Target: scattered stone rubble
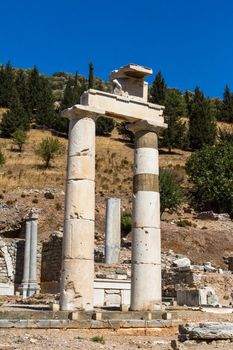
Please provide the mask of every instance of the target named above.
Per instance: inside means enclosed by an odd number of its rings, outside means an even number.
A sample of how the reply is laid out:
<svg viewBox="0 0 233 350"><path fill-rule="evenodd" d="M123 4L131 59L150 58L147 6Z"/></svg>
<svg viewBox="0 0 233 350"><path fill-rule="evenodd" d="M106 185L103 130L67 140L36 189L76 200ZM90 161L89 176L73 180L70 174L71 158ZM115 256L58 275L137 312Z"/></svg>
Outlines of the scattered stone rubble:
<svg viewBox="0 0 233 350"><path fill-rule="evenodd" d="M221 340L233 342L233 323L205 322L203 323L188 323L184 325L179 325L179 335L178 339L182 342L193 340L200 342L204 342L217 341Z"/></svg>

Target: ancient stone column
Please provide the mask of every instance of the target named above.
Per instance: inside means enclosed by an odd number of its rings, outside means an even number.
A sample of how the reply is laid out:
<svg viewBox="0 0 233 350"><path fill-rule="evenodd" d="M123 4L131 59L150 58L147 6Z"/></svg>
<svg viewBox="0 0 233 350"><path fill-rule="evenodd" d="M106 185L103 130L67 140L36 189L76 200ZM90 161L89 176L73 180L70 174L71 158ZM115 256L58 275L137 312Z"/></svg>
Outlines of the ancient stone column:
<svg viewBox="0 0 233 350"><path fill-rule="evenodd" d="M82 118L75 116L70 120L69 132L68 163L65 206L65 213L63 239L63 258L61 276L61 290L60 305L62 310L71 310L80 309L89 310L93 308L94 270L94 230L95 208L95 119L90 116L86 116Z"/></svg>
<svg viewBox="0 0 233 350"><path fill-rule="evenodd" d="M30 296L38 292L40 288L38 283L37 280L37 246L38 226L38 218L34 215L32 214L29 221L31 225L30 232L30 256L29 273L28 292L28 296Z"/></svg>
<svg viewBox="0 0 233 350"><path fill-rule="evenodd" d="M133 182L133 223L132 252L132 268L131 291L131 310L155 310L161 302L161 254L160 231L160 211L159 182L158 178L159 172L158 157L157 130L153 123L144 121L135 123L131 128L135 133L134 179Z"/></svg>
<svg viewBox="0 0 233 350"><path fill-rule="evenodd" d="M27 296L29 279L29 275L30 259L30 251L31 233L31 222L28 218L26 221L25 244L24 249L24 263L23 278L22 282L21 287L23 298L26 298Z"/></svg>
<svg viewBox="0 0 233 350"><path fill-rule="evenodd" d="M121 228L120 205L120 198L108 198L106 201L106 213L105 236L105 264L115 264L119 262L120 247L121 239Z"/></svg>

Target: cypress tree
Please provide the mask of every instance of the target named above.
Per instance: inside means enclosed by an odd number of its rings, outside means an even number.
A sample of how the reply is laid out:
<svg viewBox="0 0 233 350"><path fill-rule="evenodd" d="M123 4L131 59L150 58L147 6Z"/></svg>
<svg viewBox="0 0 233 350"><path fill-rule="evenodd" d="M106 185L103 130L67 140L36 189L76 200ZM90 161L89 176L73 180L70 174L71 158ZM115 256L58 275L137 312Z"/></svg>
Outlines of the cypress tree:
<svg viewBox="0 0 233 350"><path fill-rule="evenodd" d="M1 132L1 136L4 137L11 137L13 133L17 130L23 130L25 131L29 129L29 118L27 113L23 108L22 104L21 104L18 92L16 88L17 87L14 87L9 103L10 110L5 113L4 113L0 126Z"/></svg>
<svg viewBox="0 0 233 350"><path fill-rule="evenodd" d="M30 94L28 82L28 78L24 70L20 69L17 73L15 83L16 83L16 87L19 95L20 101L25 111L26 111L29 115L31 111L30 106Z"/></svg>
<svg viewBox="0 0 233 350"><path fill-rule="evenodd" d="M205 145L213 145L215 142L217 132L215 119L212 111L210 102L208 101L197 86L195 89L191 110L189 117L189 140L190 146L192 150L196 150L201 148Z"/></svg>
<svg viewBox="0 0 233 350"><path fill-rule="evenodd" d="M175 89L167 89L166 97L164 102L165 106L165 112L164 110L165 119L166 123L167 121L168 127L164 133L164 137L162 141L162 145L169 148L168 149L171 154L171 149L175 147L179 148L183 148L187 147L187 132L185 124L181 122L180 118L184 115L185 111L185 103L184 99L179 90Z"/></svg>
<svg viewBox="0 0 233 350"><path fill-rule="evenodd" d="M88 85L88 89L94 88L94 67L92 62L90 62L89 65L89 70Z"/></svg>
<svg viewBox="0 0 233 350"><path fill-rule="evenodd" d="M152 103L163 105L164 105L165 101L166 93L166 84L161 72L159 71L156 76L154 81L153 82L150 93L151 97L150 99Z"/></svg>
<svg viewBox="0 0 233 350"><path fill-rule="evenodd" d="M52 127L54 122L55 115L54 106L53 95L52 90L47 78L43 76L42 75L39 79L39 90L37 94L37 101L36 105L35 118L37 125L39 125L45 127Z"/></svg>
<svg viewBox="0 0 233 350"><path fill-rule="evenodd" d="M12 66L10 62L9 61L4 69L3 65L1 68L0 81L0 105L3 107L9 108L10 106L11 97L13 93L14 87L15 87L14 74Z"/></svg>
<svg viewBox="0 0 233 350"><path fill-rule="evenodd" d="M40 75L38 70L36 66L34 66L29 75L28 86L30 94L30 99L29 97L30 104L29 108L32 113L35 113L36 108L37 110L38 96L39 91L40 93L41 86L40 79Z"/></svg>
<svg viewBox="0 0 233 350"><path fill-rule="evenodd" d="M228 122L233 122L233 96L227 84L224 91L224 96L222 106L221 116L221 120Z"/></svg>
<svg viewBox="0 0 233 350"><path fill-rule="evenodd" d="M61 109L63 110L72 106L73 104L73 94L72 81L70 75L69 77L64 91L63 98L61 105Z"/></svg>

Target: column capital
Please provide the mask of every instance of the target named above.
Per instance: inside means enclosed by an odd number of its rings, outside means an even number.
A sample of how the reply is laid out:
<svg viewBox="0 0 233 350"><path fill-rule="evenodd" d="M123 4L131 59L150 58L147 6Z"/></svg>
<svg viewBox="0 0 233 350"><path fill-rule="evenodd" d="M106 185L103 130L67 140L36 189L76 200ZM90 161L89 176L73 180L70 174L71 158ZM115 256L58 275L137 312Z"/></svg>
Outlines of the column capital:
<svg viewBox="0 0 233 350"><path fill-rule="evenodd" d="M61 112L61 116L69 119L73 119L78 120L84 118L91 118L95 120L100 116L105 114L105 110L104 110L100 108L93 107L82 105L75 105L71 107L67 109L66 109Z"/></svg>
<svg viewBox="0 0 233 350"><path fill-rule="evenodd" d="M137 132L146 131L150 132L154 132L157 134L161 133L163 130L167 128L167 124L162 122L157 121L145 120L139 120L139 121L132 123L131 124L127 126L128 130L129 130L136 134Z"/></svg>
<svg viewBox="0 0 233 350"><path fill-rule="evenodd" d="M34 220L38 220L39 216L38 214L38 210L34 208L31 208L24 218L26 221Z"/></svg>

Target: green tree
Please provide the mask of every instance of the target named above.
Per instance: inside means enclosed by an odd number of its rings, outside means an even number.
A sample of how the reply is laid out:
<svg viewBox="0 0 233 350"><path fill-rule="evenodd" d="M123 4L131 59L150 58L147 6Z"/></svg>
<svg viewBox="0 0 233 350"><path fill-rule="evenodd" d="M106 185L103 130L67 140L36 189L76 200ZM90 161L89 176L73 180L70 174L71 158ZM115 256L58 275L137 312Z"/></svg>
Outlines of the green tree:
<svg viewBox="0 0 233 350"><path fill-rule="evenodd" d="M127 212L123 212L121 215L121 234L122 236L126 236L127 234L131 232L132 226L132 218L131 214Z"/></svg>
<svg viewBox="0 0 233 350"><path fill-rule="evenodd" d="M20 69L17 72L15 82L17 90L19 95L20 101L24 109L27 113L29 115L31 114L30 101L30 93L29 88L28 77L24 70Z"/></svg>
<svg viewBox="0 0 233 350"><path fill-rule="evenodd" d="M89 65L89 70L88 85L88 89L90 89L94 88L94 66L92 62L90 62Z"/></svg>
<svg viewBox="0 0 233 350"><path fill-rule="evenodd" d="M114 128L115 124L113 120L114 119L103 117L104 116L97 118L96 127L96 135L99 136L105 136L110 134Z"/></svg>
<svg viewBox="0 0 233 350"><path fill-rule="evenodd" d="M227 84L224 91L224 96L222 104L221 116L221 120L228 122L233 122L233 96Z"/></svg>
<svg viewBox="0 0 233 350"><path fill-rule="evenodd" d="M59 140L59 139L51 137L48 137L40 142L40 143L36 149L35 152L44 162L45 168L46 168L50 167L51 161L55 159L55 157L59 155L63 152L64 148L62 143Z"/></svg>
<svg viewBox="0 0 233 350"><path fill-rule="evenodd" d="M217 131L215 119L212 106L209 100L208 101L198 87L196 87L194 94L189 117L189 140L190 146L192 150L196 150L201 148L205 145L213 145L215 142Z"/></svg>
<svg viewBox="0 0 233 350"><path fill-rule="evenodd" d="M13 141L17 146L19 150L19 152L22 152L24 144L25 144L28 138L27 133L25 131L18 129L20 130L16 130L12 135Z"/></svg>
<svg viewBox="0 0 233 350"><path fill-rule="evenodd" d="M3 117L0 125L1 135L3 137L7 137L5 138L11 137L13 133L17 130L28 130L30 125L29 122L29 117L26 111L24 110L22 105L20 101L19 95L15 87L14 86L10 100L9 107L10 105L10 110L3 114Z"/></svg>
<svg viewBox="0 0 233 350"><path fill-rule="evenodd" d="M212 210L218 212L228 212L233 218L233 144L225 142L211 146L207 146L191 155L186 164L187 172L194 186L193 190L193 194L196 204L200 210Z"/></svg>
<svg viewBox="0 0 233 350"><path fill-rule="evenodd" d="M54 103L52 90L47 78L43 76L40 76L39 81L39 89L37 95L37 101L35 113L35 118L37 125L50 128L53 127L54 122L55 118Z"/></svg>
<svg viewBox="0 0 233 350"><path fill-rule="evenodd" d="M8 62L5 67L5 69L3 65L1 68L0 73L0 104L2 107L6 107L9 108L10 106L11 97L14 91L13 91L15 88L15 78L13 68L10 62Z"/></svg>
<svg viewBox="0 0 233 350"><path fill-rule="evenodd" d="M187 148L187 129L184 123L182 123L180 119L185 113L185 103L184 98L180 92L176 89L167 89L166 95L164 103L165 107L164 116L165 114L165 120L169 127L165 130L164 135L162 142L163 146L168 148L169 152L171 153L172 148L176 147L179 148Z"/></svg>
<svg viewBox="0 0 233 350"><path fill-rule="evenodd" d="M73 106L73 92L72 81L71 76L69 76L64 92L61 107L62 110L66 109L72 106Z"/></svg>
<svg viewBox="0 0 233 350"><path fill-rule="evenodd" d="M151 102L156 104L163 105L164 105L166 94L166 84L161 72L159 71L156 76L151 88L150 93L151 99L150 97Z"/></svg>
<svg viewBox="0 0 233 350"><path fill-rule="evenodd" d="M28 80L29 98L30 104L29 108L32 113L35 113L36 110L38 105L38 93L40 92L41 86L40 75L38 70L36 66L34 66L34 67L30 72Z"/></svg>
<svg viewBox="0 0 233 350"><path fill-rule="evenodd" d="M177 210L184 200L184 192L181 187L179 181L178 181L174 172L172 169L165 168L161 168L163 169L160 169L159 179L160 187L160 214L162 215L165 210L166 209L167 209L173 212Z"/></svg>

